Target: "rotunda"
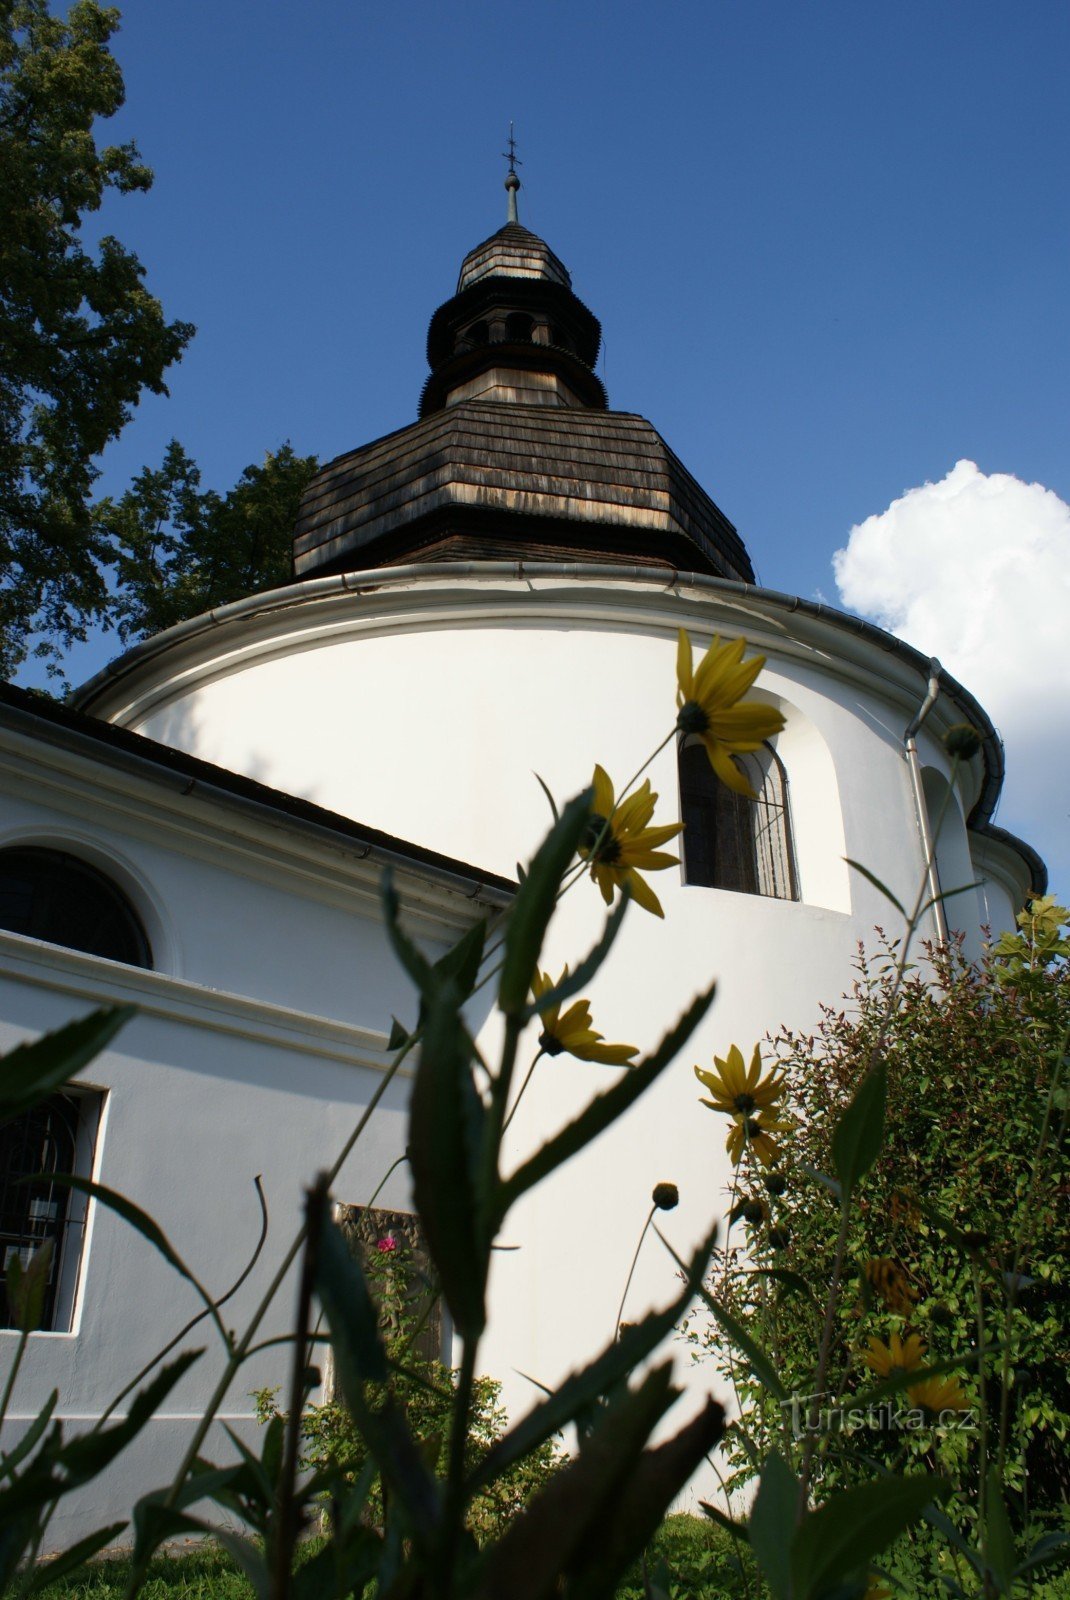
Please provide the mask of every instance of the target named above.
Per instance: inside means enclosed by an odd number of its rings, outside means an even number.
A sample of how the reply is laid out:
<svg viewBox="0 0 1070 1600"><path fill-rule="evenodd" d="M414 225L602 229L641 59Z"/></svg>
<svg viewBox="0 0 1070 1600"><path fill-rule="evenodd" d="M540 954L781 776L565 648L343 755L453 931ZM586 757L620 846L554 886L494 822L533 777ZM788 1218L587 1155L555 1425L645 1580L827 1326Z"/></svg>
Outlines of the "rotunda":
<svg viewBox="0 0 1070 1600"><path fill-rule="evenodd" d="M620 787L648 757L659 822L683 821L681 864L656 876L663 920L632 905L613 956L589 991L597 1028L646 1050L713 976L719 994L692 1046L630 1114L510 1215L493 1285L488 1359L515 1407L533 1395L521 1372L551 1384L611 1337L619 1297L655 1182L676 1182L682 1201L665 1226L682 1254L722 1211L729 1174L722 1127L700 1104L692 1067L786 1025L806 1028L848 986L857 945L891 922L888 903L846 860L860 861L906 903L923 877L934 804L952 777L941 735L963 721L980 731L981 749L959 768L935 848L942 888L978 884L949 901L948 920L978 950L982 925L1005 928L1028 893L1043 889L1043 866L1033 851L991 822L1004 770L999 736L969 691L891 635L829 607L760 587L738 531L645 418L611 410L596 368L601 332L553 250L519 222L510 185L510 221L463 259L455 293L432 315L427 340L429 374L413 424L329 462L308 486L295 532L293 585L229 605L139 645L81 690L79 705L95 716L435 852L513 877L551 820L537 775L559 799L586 787L598 762ZM676 647L681 627L700 650L718 633L768 658L754 693L782 710L785 727L750 763L758 803L739 806L709 782L707 767L673 739ZM618 1070L560 1056L540 1063L509 1134L519 1154L573 1114ZM605 907L588 877L561 902L545 965L576 961L599 934ZM645 1246L624 1315L670 1295L676 1267L655 1243ZM387 1201L405 1208L405 1179L398 1174ZM387 1026L366 994L367 1025ZM934 913L927 936L945 934Z"/></svg>

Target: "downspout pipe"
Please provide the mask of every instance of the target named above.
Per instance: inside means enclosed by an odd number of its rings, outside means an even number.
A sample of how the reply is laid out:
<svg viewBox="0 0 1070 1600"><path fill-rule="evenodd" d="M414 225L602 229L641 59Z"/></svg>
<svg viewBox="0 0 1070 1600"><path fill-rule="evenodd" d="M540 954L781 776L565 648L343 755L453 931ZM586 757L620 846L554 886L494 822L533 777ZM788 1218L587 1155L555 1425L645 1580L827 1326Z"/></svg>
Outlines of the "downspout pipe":
<svg viewBox="0 0 1070 1600"><path fill-rule="evenodd" d="M911 779L918 827L926 864L926 880L934 918L938 943L945 946L948 941L948 930L945 916L937 867L935 845L923 784L917 748L917 734L936 702L940 692L941 663L934 656L930 661L926 696L917 713L903 733L903 745Z"/></svg>

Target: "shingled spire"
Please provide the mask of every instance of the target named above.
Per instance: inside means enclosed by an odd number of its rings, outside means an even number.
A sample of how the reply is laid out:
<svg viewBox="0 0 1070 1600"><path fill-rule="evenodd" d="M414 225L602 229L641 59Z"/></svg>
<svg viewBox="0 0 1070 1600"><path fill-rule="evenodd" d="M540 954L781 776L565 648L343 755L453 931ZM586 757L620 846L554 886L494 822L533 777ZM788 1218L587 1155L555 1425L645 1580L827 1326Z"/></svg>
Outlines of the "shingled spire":
<svg viewBox="0 0 1070 1600"><path fill-rule="evenodd" d="M605 390L594 370L602 338L598 320L574 293L568 271L546 242L518 222L515 142L511 136L506 186L510 220L463 258L455 294L433 313L426 340L430 374L420 399L420 422L330 463L313 479L302 501L293 547L297 578L410 561L509 557L619 561L712 573L753 582L753 568L735 529L642 417L608 411Z"/></svg>

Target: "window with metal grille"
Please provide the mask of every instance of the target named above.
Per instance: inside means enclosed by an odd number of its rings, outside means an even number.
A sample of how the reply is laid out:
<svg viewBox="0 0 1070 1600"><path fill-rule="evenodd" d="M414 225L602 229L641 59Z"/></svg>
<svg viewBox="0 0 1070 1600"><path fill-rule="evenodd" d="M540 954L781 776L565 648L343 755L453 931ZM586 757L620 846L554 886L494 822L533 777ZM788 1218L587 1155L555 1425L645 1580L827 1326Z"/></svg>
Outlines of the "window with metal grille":
<svg viewBox="0 0 1070 1600"><path fill-rule="evenodd" d="M125 895L104 873L82 859L59 849L21 846L0 850L0 928L138 967L149 968L152 964L151 950L141 922Z"/></svg>
<svg viewBox="0 0 1070 1600"><path fill-rule="evenodd" d="M385 1336L398 1332L403 1318L420 1328L412 1348L427 1360L442 1361L444 1334L441 1301L427 1246L416 1215L384 1209L339 1204L336 1208L336 1219L352 1253L371 1275L373 1286L395 1260L399 1270L388 1294L378 1294L380 1318Z"/></svg>
<svg viewBox="0 0 1070 1600"><path fill-rule="evenodd" d="M773 747L767 743L757 752L734 758L759 798L753 801L729 789L716 777L702 743L696 739L684 742L679 752L679 767L684 873L686 883L778 898L798 899L798 892L791 835L787 774Z"/></svg>
<svg viewBox="0 0 1070 1600"><path fill-rule="evenodd" d="M0 1277L3 1287L0 1326L15 1326L7 1291L7 1277L12 1259L17 1256L24 1268L45 1242L51 1242L51 1257L40 1327L44 1330L64 1332L71 1328L78 1284L87 1209L86 1197L54 1181L57 1174L91 1174L102 1096L86 1091L57 1093L32 1110L11 1119L0 1128Z"/></svg>

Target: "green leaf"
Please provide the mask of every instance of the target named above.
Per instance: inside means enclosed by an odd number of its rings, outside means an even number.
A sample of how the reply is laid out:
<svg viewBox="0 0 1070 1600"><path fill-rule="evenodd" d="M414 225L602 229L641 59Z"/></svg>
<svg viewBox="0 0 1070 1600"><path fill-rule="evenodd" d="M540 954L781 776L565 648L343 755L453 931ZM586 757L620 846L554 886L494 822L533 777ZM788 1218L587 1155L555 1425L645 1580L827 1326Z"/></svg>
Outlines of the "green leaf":
<svg viewBox="0 0 1070 1600"><path fill-rule="evenodd" d="M503 1217L517 1198L582 1149L624 1113L658 1077L688 1040L707 1012L715 994L716 984L698 996L676 1024L665 1036L653 1054L633 1067L608 1090L595 1098L573 1121L548 1141L501 1186L499 1216Z"/></svg>
<svg viewBox="0 0 1070 1600"><path fill-rule="evenodd" d="M236 1563L251 1585L256 1600L271 1600L271 1578L262 1551L256 1543L226 1528L216 1528L213 1534L216 1541L223 1547Z"/></svg>
<svg viewBox="0 0 1070 1600"><path fill-rule="evenodd" d="M389 1378L389 1368L378 1330L376 1313L363 1272L351 1253L338 1226L325 1215L317 1254L315 1284L333 1339L337 1375L348 1408L384 1478L403 1505L414 1534L425 1542L431 1537L439 1516L438 1493L400 1410L388 1392L385 1401L380 1391ZM365 1392L368 1384L374 1385L374 1399Z"/></svg>
<svg viewBox="0 0 1070 1600"><path fill-rule="evenodd" d="M53 1390L30 1427L11 1451L0 1455L0 1476L14 1476L15 1468L30 1455L34 1448L45 1432L59 1398L59 1390Z"/></svg>
<svg viewBox="0 0 1070 1600"><path fill-rule="evenodd" d="M18 1254L13 1255L7 1268L7 1291L11 1309L20 1331L27 1334L39 1328L48 1286L54 1246L52 1240L44 1240L34 1252L24 1267Z"/></svg>
<svg viewBox="0 0 1070 1600"><path fill-rule="evenodd" d="M747 1276L769 1278L786 1289L805 1298L816 1306L816 1302L811 1285L800 1273L784 1268L760 1268L748 1270Z"/></svg>
<svg viewBox="0 0 1070 1600"><path fill-rule="evenodd" d="M70 1080L100 1053L133 1015L136 1008L125 1006L104 1008L41 1037L36 1041L19 1045L0 1058L0 1123L31 1108Z"/></svg>
<svg viewBox="0 0 1070 1600"><path fill-rule="evenodd" d="M699 1505L703 1513L733 1537L745 1543L749 1543L750 1535L747 1524L738 1522L723 1512L717 1507L705 1501L700 1501Z"/></svg>
<svg viewBox="0 0 1070 1600"><path fill-rule="evenodd" d="M432 965L400 926L400 899L394 887L392 870L388 867L383 870L381 882L381 896L387 933L392 946L401 964L416 986L421 996L427 997L435 987Z"/></svg>
<svg viewBox="0 0 1070 1600"><path fill-rule="evenodd" d="M406 1045L410 1037L410 1033L402 1026L396 1017L392 1016L391 1021L391 1028L387 1044L387 1051L393 1053Z"/></svg>
<svg viewBox="0 0 1070 1600"><path fill-rule="evenodd" d="M887 1062L882 1058L865 1073L850 1103L840 1117L832 1137L833 1163L843 1190L843 1204L848 1202L857 1183L875 1164L883 1144L887 1091Z"/></svg>
<svg viewBox="0 0 1070 1600"><path fill-rule="evenodd" d="M804 1162L798 1162L798 1169L806 1174L824 1187L840 1202L843 1194L842 1187L837 1180Z"/></svg>
<svg viewBox="0 0 1070 1600"><path fill-rule="evenodd" d="M329 1218L324 1221L316 1267L316 1290L335 1339L334 1354L344 1390L360 1387L367 1383L385 1384L389 1377L389 1365L378 1327L378 1315L362 1269L353 1256L340 1229ZM272 1480L268 1463L262 1463L265 1477L269 1484Z"/></svg>
<svg viewBox="0 0 1070 1600"><path fill-rule="evenodd" d="M97 1530L69 1547L65 1551L49 1560L42 1562L34 1568L22 1593L27 1595L36 1593L74 1572L92 1557L112 1543L127 1526L126 1521L120 1521Z"/></svg>
<svg viewBox="0 0 1070 1600"><path fill-rule="evenodd" d="M1042 1536L1031 1548L1026 1558L1015 1570L1014 1577L1023 1575L1034 1567L1044 1564L1070 1543L1070 1533L1054 1532Z"/></svg>
<svg viewBox="0 0 1070 1600"><path fill-rule="evenodd" d="M861 874L885 898L899 911L905 921L909 920L907 912L900 901L884 883L862 864L850 858L844 858L847 865Z"/></svg>
<svg viewBox="0 0 1070 1600"><path fill-rule="evenodd" d="M50 1177L54 1184L81 1192L116 1213L147 1240L157 1250L179 1275L191 1283L204 1303L218 1320L215 1303L169 1241L163 1231L153 1218L118 1191L77 1175L55 1174Z"/></svg>
<svg viewBox="0 0 1070 1600"><path fill-rule="evenodd" d="M431 997L410 1108L409 1150L414 1199L447 1303L457 1328L465 1338L477 1337L486 1322L484 1300L489 1244L482 1236L480 1219L489 1209L490 1198L479 1195L477 1166L485 1114L471 1072L470 1042L460 1019L460 994L451 985Z"/></svg>
<svg viewBox="0 0 1070 1600"><path fill-rule="evenodd" d="M901 1478L889 1475L869 1484L837 1492L818 1510L808 1513L794 1537L791 1550L793 1600L821 1600L831 1587L866 1573L873 1560L922 1515L927 1506L950 1491L947 1482L926 1475Z"/></svg>
<svg viewBox="0 0 1070 1600"><path fill-rule="evenodd" d="M432 971L441 986L451 981L456 985L463 1002L468 999L476 983L483 956L487 926L486 919L481 919L469 929L455 945L433 965Z"/></svg>
<svg viewBox="0 0 1070 1600"><path fill-rule="evenodd" d="M1015 1541L1003 1498L1001 1475L994 1464L987 1472L985 1502L988 1563L1004 1595L1010 1596L1016 1561Z"/></svg>
<svg viewBox="0 0 1070 1600"><path fill-rule="evenodd" d="M704 1285L699 1285L699 1293L716 1320L734 1345L746 1359L753 1372L779 1403L789 1399L788 1393L778 1376L770 1358L739 1321ZM676 1253L659 1232L658 1236L676 1261L681 1264Z"/></svg>
<svg viewBox="0 0 1070 1600"><path fill-rule="evenodd" d="M923 912L930 909L937 904L963 893L982 887L983 880L976 881L956 888L943 891L927 899L919 910Z"/></svg>
<svg viewBox="0 0 1070 1600"><path fill-rule="evenodd" d="M792 1594L791 1575L791 1549L800 1494L800 1484L781 1455L773 1451L762 1466L757 1494L748 1524L749 1542L775 1600L799 1600Z"/></svg>
<svg viewBox="0 0 1070 1600"><path fill-rule="evenodd" d="M635 1390L624 1390L610 1402L580 1451L514 1519L505 1535L485 1551L472 1592L482 1600L508 1595L509 1600L538 1600L561 1591L559 1585L577 1599L582 1592L568 1580L605 1550L605 1518L639 1463L646 1440L679 1392L672 1387L669 1364L654 1369ZM603 1566L601 1594L613 1595L612 1574Z"/></svg>
<svg viewBox="0 0 1070 1600"><path fill-rule="evenodd" d="M57 1450L56 1459L66 1471L66 1489L78 1487L100 1474L137 1435L150 1420L161 1403L204 1352L200 1348L182 1354L173 1362L162 1368L153 1381L135 1395L126 1417L115 1426L77 1436L68 1441Z"/></svg>
<svg viewBox="0 0 1070 1600"><path fill-rule="evenodd" d="M523 1015L547 926L554 911L562 879L577 851L590 817L593 792L589 788L569 802L534 856L509 913L499 991L499 1005L505 1016L518 1017Z"/></svg>
<svg viewBox="0 0 1070 1600"><path fill-rule="evenodd" d="M551 1007L560 1005L584 988L600 968L610 951L618 933L631 898L629 886L624 885L619 901L606 921L601 937L589 953L566 978L542 995L537 1003L532 1002L525 1007L523 1018L525 1022Z"/></svg>
<svg viewBox="0 0 1070 1600"><path fill-rule="evenodd" d="M688 1265L681 1264L686 1279L679 1295L664 1309L649 1313L642 1321L630 1327L585 1368L567 1377L555 1390L536 1383L548 1396L498 1440L481 1460L469 1480L468 1488L470 1495L494 1482L510 1467L575 1420L580 1412L614 1390L673 1331L701 1284L716 1237L716 1229L699 1248Z"/></svg>
<svg viewBox="0 0 1070 1600"><path fill-rule="evenodd" d="M554 822L558 822L559 818L559 811L554 797L548 786L537 772L534 775L542 790L549 804Z"/></svg>

